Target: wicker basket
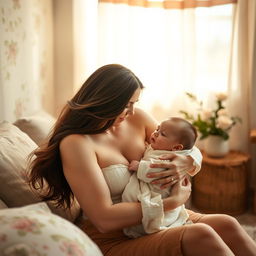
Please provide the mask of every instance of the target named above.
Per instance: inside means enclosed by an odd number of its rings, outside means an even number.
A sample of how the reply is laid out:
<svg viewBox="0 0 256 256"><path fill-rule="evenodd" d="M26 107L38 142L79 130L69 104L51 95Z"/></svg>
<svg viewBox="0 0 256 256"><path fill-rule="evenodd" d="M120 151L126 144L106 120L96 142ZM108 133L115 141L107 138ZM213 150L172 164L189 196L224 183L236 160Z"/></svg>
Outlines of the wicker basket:
<svg viewBox="0 0 256 256"><path fill-rule="evenodd" d="M207 213L224 213L232 215L237 215L243 213L247 208L247 176L248 168L247 168L249 157L248 155L238 152L230 152L227 156L220 158L211 158L204 154L203 157L202 169L193 179L192 202L195 207L202 212Z"/></svg>

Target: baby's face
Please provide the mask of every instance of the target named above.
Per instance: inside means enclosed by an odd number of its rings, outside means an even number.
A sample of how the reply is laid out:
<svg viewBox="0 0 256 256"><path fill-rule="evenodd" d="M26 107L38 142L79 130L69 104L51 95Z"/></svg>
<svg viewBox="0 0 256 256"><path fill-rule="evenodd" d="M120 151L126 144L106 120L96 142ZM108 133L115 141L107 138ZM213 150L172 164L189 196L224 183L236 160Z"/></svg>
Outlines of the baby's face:
<svg viewBox="0 0 256 256"><path fill-rule="evenodd" d="M178 139L179 132L179 128L177 124L170 120L165 120L167 121L163 121L151 135L150 138L150 142L153 149L158 150L178 150L174 148L179 144Z"/></svg>

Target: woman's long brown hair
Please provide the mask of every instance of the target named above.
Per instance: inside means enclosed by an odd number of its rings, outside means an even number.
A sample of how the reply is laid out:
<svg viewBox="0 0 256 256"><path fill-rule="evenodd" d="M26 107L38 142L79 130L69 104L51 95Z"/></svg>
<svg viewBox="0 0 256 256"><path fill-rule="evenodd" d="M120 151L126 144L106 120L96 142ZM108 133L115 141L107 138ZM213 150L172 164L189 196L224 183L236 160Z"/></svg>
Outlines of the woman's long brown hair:
<svg viewBox="0 0 256 256"><path fill-rule="evenodd" d="M102 67L95 71L85 82L76 94L64 107L55 125L47 143L34 151L31 155L31 162L29 168L29 182L32 188L40 191L41 198L45 201L54 200L57 206L71 207L74 195L64 175L59 148L60 143L63 138L71 134L98 134L103 132L113 125L116 117L121 114L124 109L137 88L144 88L139 79L128 69L118 64L110 64Z"/></svg>

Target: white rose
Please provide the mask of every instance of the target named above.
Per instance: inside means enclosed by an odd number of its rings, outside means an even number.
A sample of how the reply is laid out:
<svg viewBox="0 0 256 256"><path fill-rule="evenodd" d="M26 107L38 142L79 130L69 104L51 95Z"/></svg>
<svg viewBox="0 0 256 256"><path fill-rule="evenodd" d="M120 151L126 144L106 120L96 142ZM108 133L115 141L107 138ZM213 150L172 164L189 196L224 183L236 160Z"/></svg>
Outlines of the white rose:
<svg viewBox="0 0 256 256"><path fill-rule="evenodd" d="M202 116L202 120L208 120L212 115L212 110L206 109L204 111L203 109Z"/></svg>
<svg viewBox="0 0 256 256"><path fill-rule="evenodd" d="M225 109L221 109L218 111L218 115L221 116L227 116L228 114L227 110Z"/></svg>
<svg viewBox="0 0 256 256"><path fill-rule="evenodd" d="M225 130L229 128L232 124L232 120L228 117L223 115L224 116L219 116L216 121L216 125L218 129L219 128Z"/></svg>
<svg viewBox="0 0 256 256"><path fill-rule="evenodd" d="M227 94L225 93L217 93L216 96L218 100L222 101L227 99Z"/></svg>

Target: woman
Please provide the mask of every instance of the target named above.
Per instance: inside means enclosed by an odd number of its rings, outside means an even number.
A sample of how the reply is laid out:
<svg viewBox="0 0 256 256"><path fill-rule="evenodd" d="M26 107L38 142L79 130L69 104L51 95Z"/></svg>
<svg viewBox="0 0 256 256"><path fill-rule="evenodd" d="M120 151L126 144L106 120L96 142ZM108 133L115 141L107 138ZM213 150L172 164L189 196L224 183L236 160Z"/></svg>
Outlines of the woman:
<svg viewBox="0 0 256 256"><path fill-rule="evenodd" d="M155 120L141 110L134 108L134 104L138 101L143 85L131 71L120 65L113 64L104 66L95 71L87 80L73 98L65 107L56 124L47 145L35 151L36 157L32 163L30 181L33 187L44 187L44 179L48 186L48 192L43 196L43 200L56 200L58 204L70 207L74 196L78 201L83 211L88 220L84 220L80 225L85 231L98 245L105 255L153 255L215 255L256 255L256 246L234 218L226 215L203 215L190 212L190 218L195 224L169 229L135 239L130 239L122 234L122 229L126 227L141 224L142 218L141 206L139 202L120 203L122 192L130 177L127 165L132 160L140 160L144 152L146 142L157 125ZM172 160L171 163L155 164L151 167L161 167L169 170L151 175L156 178L155 183L162 184L163 188L173 185L171 195L162 202L165 211L173 209L182 204L188 199L191 189L190 183L184 184L181 181L186 171L191 171L195 168L193 158L186 156L177 156L169 154L166 158ZM112 168L118 164L120 168Z"/></svg>

